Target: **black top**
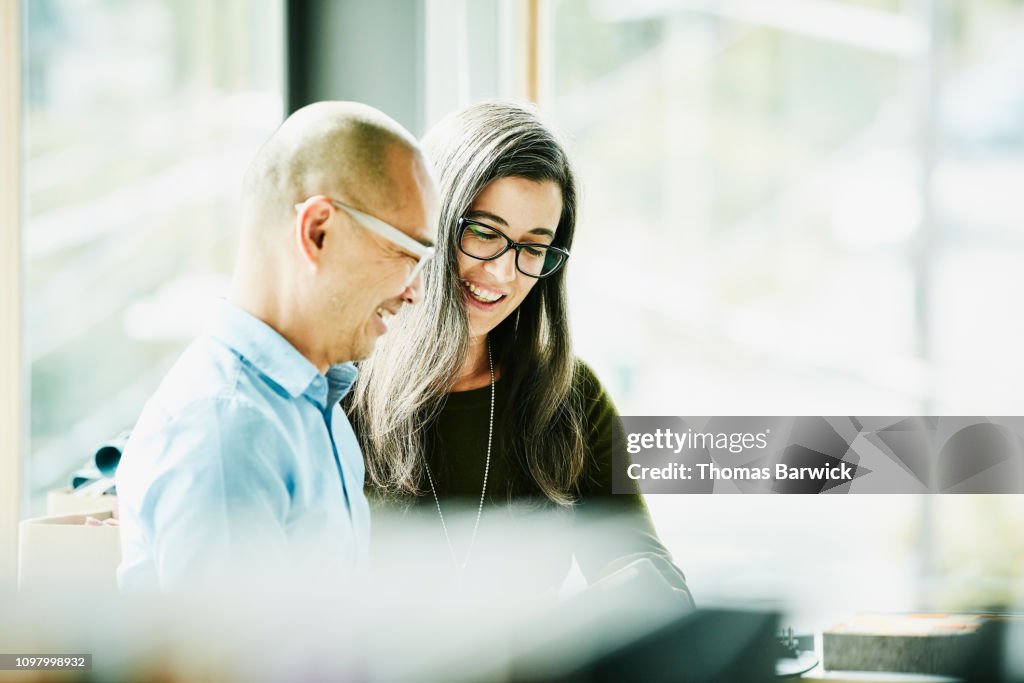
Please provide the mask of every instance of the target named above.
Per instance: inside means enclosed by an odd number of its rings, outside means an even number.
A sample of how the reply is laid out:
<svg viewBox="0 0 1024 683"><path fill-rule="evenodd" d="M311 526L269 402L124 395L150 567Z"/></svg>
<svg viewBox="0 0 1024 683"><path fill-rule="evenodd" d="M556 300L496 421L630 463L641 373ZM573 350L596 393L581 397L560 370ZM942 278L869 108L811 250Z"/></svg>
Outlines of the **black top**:
<svg viewBox="0 0 1024 683"><path fill-rule="evenodd" d="M468 569L492 553L502 554L504 567L517 563L529 568L530 581L541 582L535 589L557 589L566 577L573 555L589 583L634 560L647 556L673 586L685 590L685 579L656 535L641 494L612 494L612 424L618 412L589 366L577 360L573 389L583 398L586 458L576 503L568 509L550 502L535 484L525 464L517 462L500 438L509 409L500 378L495 384L494 436L484 512ZM483 482L487 447L491 389L489 385L479 389L450 393L438 417L425 427L425 454L458 562L463 560L470 544ZM434 519L423 528L436 530L439 547L450 557L433 494L425 481L425 494L411 499L409 509ZM377 514L386 511L371 489L367 491ZM538 532L526 519L541 519L547 534ZM517 550L512 558L501 551L503 546ZM502 517L511 518L511 523L502 523ZM456 523L458 511L465 513Z"/></svg>

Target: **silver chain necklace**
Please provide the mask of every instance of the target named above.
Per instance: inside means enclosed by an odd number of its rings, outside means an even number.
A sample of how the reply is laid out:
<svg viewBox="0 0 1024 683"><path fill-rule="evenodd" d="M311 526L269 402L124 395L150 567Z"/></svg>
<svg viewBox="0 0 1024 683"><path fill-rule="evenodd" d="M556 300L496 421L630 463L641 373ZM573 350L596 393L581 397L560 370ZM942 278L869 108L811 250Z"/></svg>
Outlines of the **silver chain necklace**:
<svg viewBox="0 0 1024 683"><path fill-rule="evenodd" d="M487 486L492 446L495 399L495 376L490 344L488 338L487 343L487 351L490 370L490 386L491 392L488 438L483 482L478 509L468 550L463 561L459 562L442 512L437 492L429 466L424 458L424 465L449 550L453 561L462 573L466 568L474 547L481 519Z"/></svg>

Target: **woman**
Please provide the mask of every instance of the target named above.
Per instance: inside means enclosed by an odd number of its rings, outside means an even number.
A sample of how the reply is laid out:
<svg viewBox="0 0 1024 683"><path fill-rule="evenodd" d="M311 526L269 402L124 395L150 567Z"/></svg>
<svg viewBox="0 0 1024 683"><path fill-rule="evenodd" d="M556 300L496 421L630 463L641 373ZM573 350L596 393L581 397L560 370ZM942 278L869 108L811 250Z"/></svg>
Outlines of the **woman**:
<svg viewBox="0 0 1024 683"><path fill-rule="evenodd" d="M616 532L603 535L600 543L553 544L537 554L550 565L542 580L557 588L569 568L572 553L590 582L634 559L647 556L689 601L684 579L657 538L640 495L611 495L612 423L616 409L590 369L573 357L566 307L565 267L573 241L577 203L575 180L562 146L531 109L515 103L492 101L473 105L441 121L426 137L422 146L437 170L441 199L437 256L425 267L423 303L403 312L362 369L351 408L364 450L371 497L386 501L405 499L428 506L457 567L471 567L484 553L473 554L485 508L506 507L513 501L562 511L577 531L586 529L606 507L614 512ZM457 499L473 501L469 524L459 534L450 529Z"/></svg>

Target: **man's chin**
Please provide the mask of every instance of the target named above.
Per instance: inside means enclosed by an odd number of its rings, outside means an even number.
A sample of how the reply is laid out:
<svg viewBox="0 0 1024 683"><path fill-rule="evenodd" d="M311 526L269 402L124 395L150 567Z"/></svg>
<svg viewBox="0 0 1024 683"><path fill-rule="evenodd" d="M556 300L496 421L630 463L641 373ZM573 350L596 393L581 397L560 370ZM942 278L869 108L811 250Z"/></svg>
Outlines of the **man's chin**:
<svg viewBox="0 0 1024 683"><path fill-rule="evenodd" d="M362 339L358 344L354 346L351 361L360 361L369 358L372 354L375 348L380 335L375 335L367 339Z"/></svg>

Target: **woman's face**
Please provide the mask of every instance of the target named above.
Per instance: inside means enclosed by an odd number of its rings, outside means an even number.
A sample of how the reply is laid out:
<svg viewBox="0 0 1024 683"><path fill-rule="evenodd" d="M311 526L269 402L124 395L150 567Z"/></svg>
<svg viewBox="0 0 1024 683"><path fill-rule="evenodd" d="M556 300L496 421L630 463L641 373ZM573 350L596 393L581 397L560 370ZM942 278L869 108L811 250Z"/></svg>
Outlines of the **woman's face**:
<svg viewBox="0 0 1024 683"><path fill-rule="evenodd" d="M562 194L560 186L553 181L537 182L519 177L498 178L486 185L473 202L464 217L497 229L516 242L552 243L562 213ZM525 275L515 268L516 249L511 248L497 259L484 261L468 256L460 250L457 255L471 338L486 335L517 308L537 282L536 278Z"/></svg>

